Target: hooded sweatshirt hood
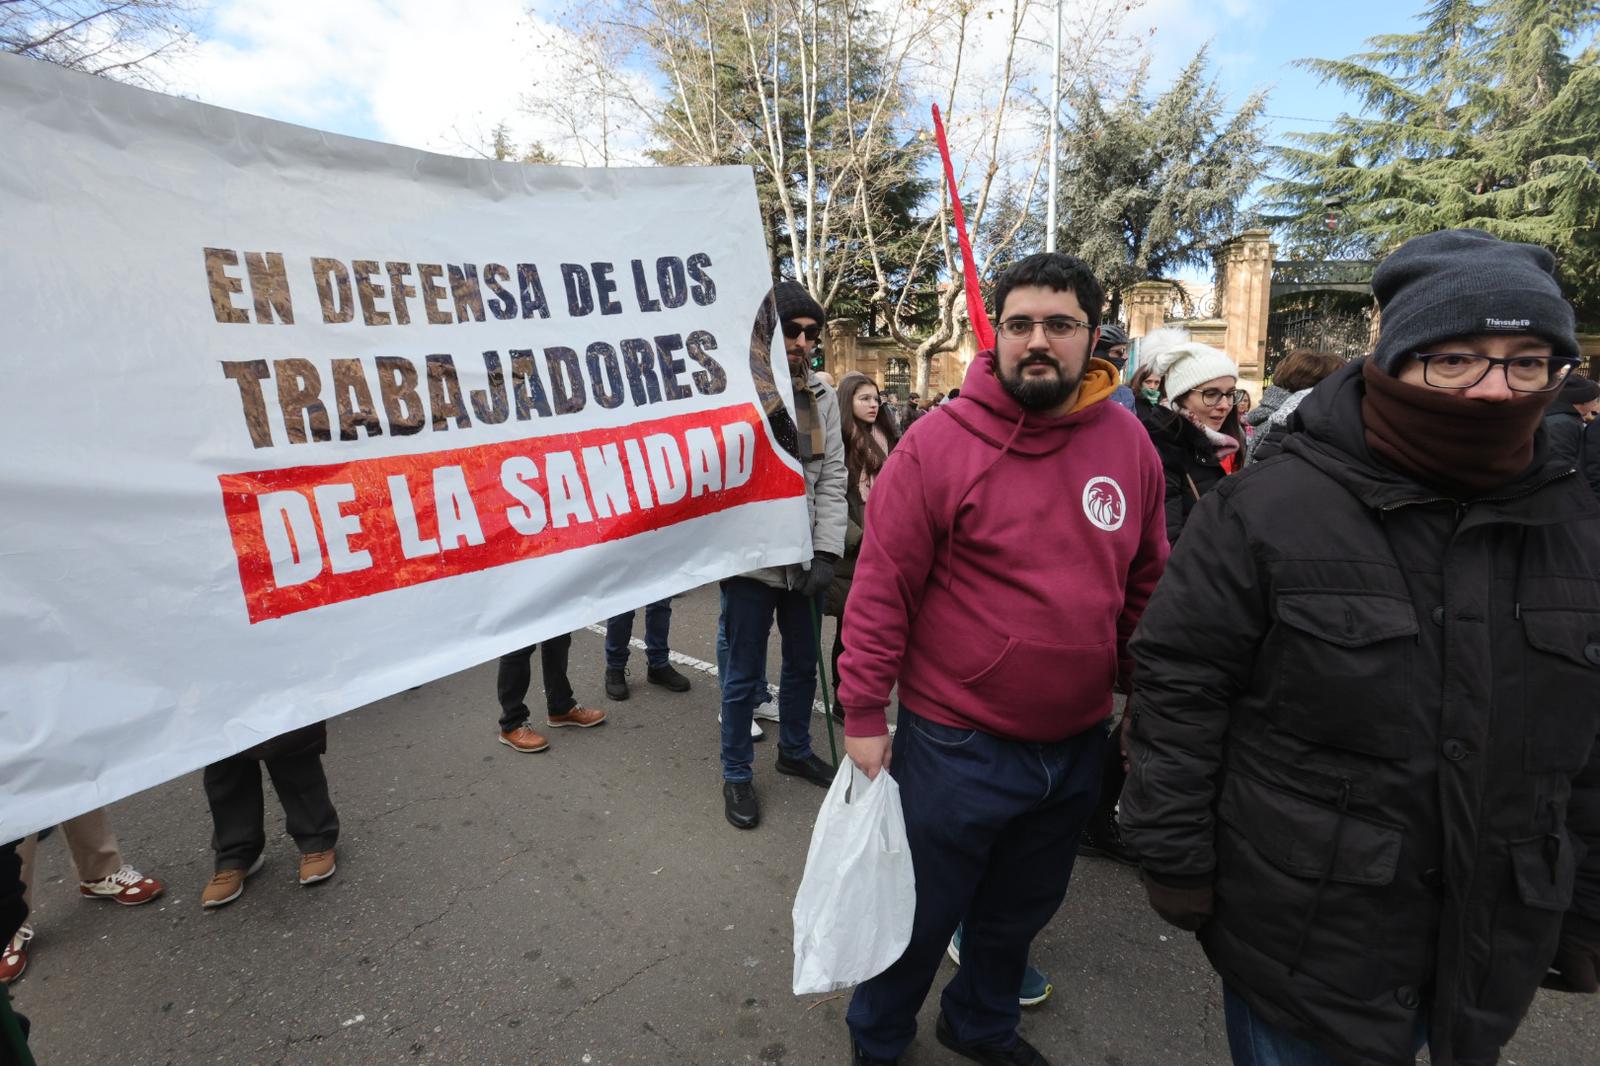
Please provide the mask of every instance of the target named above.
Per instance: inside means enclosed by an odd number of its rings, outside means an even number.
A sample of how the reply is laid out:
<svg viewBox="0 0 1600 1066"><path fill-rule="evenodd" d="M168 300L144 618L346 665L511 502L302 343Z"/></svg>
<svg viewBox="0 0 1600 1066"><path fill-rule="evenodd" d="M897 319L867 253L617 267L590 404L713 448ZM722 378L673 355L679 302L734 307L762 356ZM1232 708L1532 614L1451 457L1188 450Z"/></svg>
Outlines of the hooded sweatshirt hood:
<svg viewBox="0 0 1600 1066"><path fill-rule="evenodd" d="M976 354L966 373L959 397L940 406L937 410L949 412L964 429L1002 450L1027 455L1047 455L1064 446L1072 435L1061 430L1083 423L1090 413L1098 414L1110 409L1099 406L1115 392L1120 377L1113 364L1103 359L1091 358L1085 372L1075 406L1067 415L1051 416L1027 410L1004 388L997 375L995 353L991 348Z"/></svg>

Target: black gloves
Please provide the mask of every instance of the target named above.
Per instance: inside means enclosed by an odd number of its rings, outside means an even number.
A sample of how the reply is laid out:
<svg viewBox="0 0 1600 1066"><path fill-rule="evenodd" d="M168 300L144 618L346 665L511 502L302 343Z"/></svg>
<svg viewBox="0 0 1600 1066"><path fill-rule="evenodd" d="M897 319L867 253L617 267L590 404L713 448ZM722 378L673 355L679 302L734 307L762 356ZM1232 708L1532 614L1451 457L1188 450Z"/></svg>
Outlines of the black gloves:
<svg viewBox="0 0 1600 1066"><path fill-rule="evenodd" d="M810 568L805 574L799 591L808 598L817 596L829 588L834 578L834 559L830 556L820 553L814 557Z"/></svg>
<svg viewBox="0 0 1600 1066"><path fill-rule="evenodd" d="M1559 991L1590 994L1600 991L1600 923L1569 910L1565 917L1555 958L1550 965L1550 972L1541 983L1542 987Z"/></svg>
<svg viewBox="0 0 1600 1066"><path fill-rule="evenodd" d="M1181 929L1192 932L1201 928L1213 916L1214 890L1211 884L1194 887L1180 887L1164 884L1146 872L1143 876L1144 886L1151 906L1165 921Z"/></svg>

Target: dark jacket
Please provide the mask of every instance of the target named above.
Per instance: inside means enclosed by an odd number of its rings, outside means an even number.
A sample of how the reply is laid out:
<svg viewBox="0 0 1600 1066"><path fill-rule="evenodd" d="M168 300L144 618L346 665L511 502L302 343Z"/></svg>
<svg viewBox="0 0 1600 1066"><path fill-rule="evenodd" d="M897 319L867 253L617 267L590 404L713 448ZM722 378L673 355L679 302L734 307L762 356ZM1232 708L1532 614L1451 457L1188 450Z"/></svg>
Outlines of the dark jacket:
<svg viewBox="0 0 1600 1066"><path fill-rule="evenodd" d="M1182 887L1215 883L1215 912L1198 936L1218 972L1268 1021L1322 1042L1338 1062L1354 1066L1410 1064L1416 1007L1428 1002L1434 1066L1490 1066L1521 1020L1554 953L1565 910L1600 919L1600 700L1600 505L1540 438L1533 467L1516 482L1479 500L1460 504L1376 463L1363 442L1359 361L1308 397L1283 455L1231 477L1199 506L1133 641L1138 683L1132 706L1132 770L1122 801L1122 826L1151 878Z"/></svg>
<svg viewBox="0 0 1600 1066"><path fill-rule="evenodd" d="M846 492L847 522L844 545L844 553L834 569L834 579L827 592L825 603L825 614L838 618L842 617L860 551L866 521L865 504L861 497L858 486L853 479Z"/></svg>
<svg viewBox="0 0 1600 1066"><path fill-rule="evenodd" d="M1543 421L1553 454L1572 463L1576 467L1579 477L1600 497L1600 431L1593 430L1569 405L1562 405L1564 409L1554 410L1546 415Z"/></svg>
<svg viewBox="0 0 1600 1066"><path fill-rule="evenodd" d="M1165 510L1167 534L1170 542L1175 544L1197 502L1226 476L1214 448L1201 429L1181 415L1167 407L1150 407L1141 417L1161 459L1165 480Z"/></svg>
<svg viewBox="0 0 1600 1066"><path fill-rule="evenodd" d="M0 948L8 947L11 939L26 920L28 909L23 901L24 887L21 881L21 864L16 852L17 842L0 845ZM28 1031L27 1019L19 1015L13 1015L20 1032L7 1032L7 1015L12 1013L8 1004L0 1004L0 1066L10 1066L23 1060L18 1049L13 1046L13 1038L19 1035L25 1039ZM7 989L0 987L0 1000L8 996Z"/></svg>

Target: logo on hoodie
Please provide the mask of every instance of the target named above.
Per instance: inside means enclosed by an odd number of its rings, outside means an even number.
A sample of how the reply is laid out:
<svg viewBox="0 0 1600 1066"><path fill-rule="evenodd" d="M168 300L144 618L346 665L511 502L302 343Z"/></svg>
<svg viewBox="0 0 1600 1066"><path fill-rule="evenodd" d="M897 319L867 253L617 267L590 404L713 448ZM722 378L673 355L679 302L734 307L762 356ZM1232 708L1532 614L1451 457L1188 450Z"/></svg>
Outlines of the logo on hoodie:
<svg viewBox="0 0 1600 1066"><path fill-rule="evenodd" d="M1123 491L1114 479L1102 476L1093 478L1086 483L1083 493L1083 507L1085 515L1094 526L1109 532L1115 532L1121 528L1125 519L1126 503Z"/></svg>

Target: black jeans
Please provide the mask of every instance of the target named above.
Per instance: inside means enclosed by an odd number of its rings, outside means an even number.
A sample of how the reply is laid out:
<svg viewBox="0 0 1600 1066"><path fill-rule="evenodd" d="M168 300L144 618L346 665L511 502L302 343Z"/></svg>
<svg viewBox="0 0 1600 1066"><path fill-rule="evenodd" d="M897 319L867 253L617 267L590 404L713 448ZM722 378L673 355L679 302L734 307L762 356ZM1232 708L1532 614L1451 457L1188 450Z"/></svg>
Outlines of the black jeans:
<svg viewBox="0 0 1600 1066"><path fill-rule="evenodd" d="M203 781L214 824L213 843L216 869L248 869L265 848L264 803L259 767L264 763L285 813L287 830L302 854L331 849L338 838L339 820L331 799L320 755L313 752L259 760L242 756L231 757L205 767Z"/></svg>
<svg viewBox="0 0 1600 1066"><path fill-rule="evenodd" d="M531 656L536 647L541 651L541 668L548 716L563 715L578 705L568 678L568 665L572 640L570 633L545 641L542 645L532 645L501 657L498 664L497 693L502 712L499 721L500 732L510 732L530 721L530 712L525 701L531 682Z"/></svg>

